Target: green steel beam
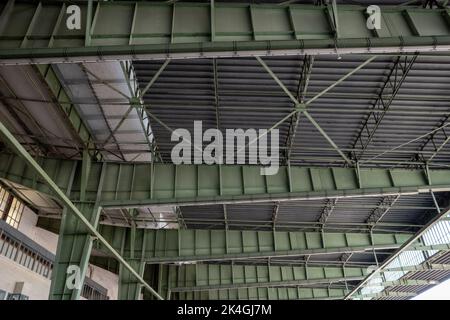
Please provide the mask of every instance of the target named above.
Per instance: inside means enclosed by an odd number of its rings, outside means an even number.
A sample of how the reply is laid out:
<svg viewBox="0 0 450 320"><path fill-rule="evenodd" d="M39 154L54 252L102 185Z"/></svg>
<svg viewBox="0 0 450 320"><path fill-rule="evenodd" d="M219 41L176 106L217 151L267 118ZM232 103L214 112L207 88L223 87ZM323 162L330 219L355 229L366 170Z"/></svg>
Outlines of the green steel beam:
<svg viewBox="0 0 450 320"><path fill-rule="evenodd" d="M425 169L399 169L359 168L359 178L355 168L314 168L290 166L280 168L277 174L270 176L260 175L260 166L236 165L192 165L186 165L134 163L92 162L86 192L86 201L97 201L97 183L104 163L106 166L106 175L104 188L99 196L99 205L106 207L135 207L156 204L202 204L277 201L339 197L372 196L395 194L412 194L423 192L448 190L450 186L450 170L444 169L430 170L431 184L427 178ZM0 177L50 195L55 194L22 158L14 155L0 154ZM76 202L80 200L80 184L78 175L71 186L69 172L77 160L65 160L37 158L42 168L62 191L72 186L71 199Z"/></svg>
<svg viewBox="0 0 450 320"><path fill-rule="evenodd" d="M123 234L121 248L120 252L122 256L128 258L127 261L140 276L143 277L145 268L145 262L142 258L144 255L146 241L142 241L143 244L141 250L141 259L135 259L135 246L134 246L136 239L136 225L133 219L131 228L127 228ZM123 265L119 265L119 274L118 297L119 300L139 300L142 288L141 284ZM126 256L124 251L126 246L131 247ZM132 218L136 215L136 210L131 210ZM128 233L129 237L124 237ZM128 243L125 241L128 240Z"/></svg>
<svg viewBox="0 0 450 320"><path fill-rule="evenodd" d="M55 102L60 108L70 123L72 131L82 144L86 150L88 150L91 157L98 160L102 159L101 154L95 151L96 148L93 136L76 109L75 105L72 102L68 93L59 80L56 73L51 65L42 64L35 67L38 73L43 79L47 86L50 92L54 97Z"/></svg>
<svg viewBox="0 0 450 320"><path fill-rule="evenodd" d="M140 296L142 287L141 283L126 269L121 265L119 267L119 274L118 297L119 300L140 300ZM142 277L144 274L144 270L145 264L139 261L135 261L131 260L127 261L135 270Z"/></svg>
<svg viewBox="0 0 450 320"><path fill-rule="evenodd" d="M423 51L449 51L450 33L447 9L430 9L383 6L381 12L381 29L373 31L366 27L366 6L340 5L333 10L328 7L303 4L280 6L273 4L263 4L211 3L152 3L133 1L98 2L89 11L87 2L77 2L81 9L81 30L69 30L64 22L68 15L61 16L65 6L72 2L52 2L43 0L37 4L18 0L0 6L1 14L7 22L0 30L0 63L39 63L77 61L97 61L101 59L154 59L291 54L295 55L325 53L335 54L350 53L390 53ZM339 26L340 32L336 33L337 24L330 21L330 10Z"/></svg>
<svg viewBox="0 0 450 320"><path fill-rule="evenodd" d="M423 265L408 266L398 267L388 267L384 269L381 272L385 273L390 272L394 272L401 271L406 272L413 271L411 272L433 270L446 271L450 270L450 264L425 264Z"/></svg>
<svg viewBox="0 0 450 320"><path fill-rule="evenodd" d="M395 298L402 297L413 297L419 294L418 293L418 292L395 291L386 291L388 292L375 293L371 293L355 295L355 298L363 299L366 298L373 298L378 299L376 298L395 297Z"/></svg>
<svg viewBox="0 0 450 320"><path fill-rule="evenodd" d="M428 280L404 279L398 279L400 280L390 281L385 281L378 284L376 283L370 284L366 286L369 287L383 287L402 286L417 286L430 285L434 285L440 283L437 281L432 280Z"/></svg>
<svg viewBox="0 0 450 320"><path fill-rule="evenodd" d="M378 203L377 207L372 210L369 216L366 220L367 223L372 224L372 229L376 227L379 222L392 208L395 204L400 198L400 195L391 195L389 196L383 197L379 204Z"/></svg>
<svg viewBox="0 0 450 320"><path fill-rule="evenodd" d="M310 266L306 267L290 266L266 266L244 265L233 265L198 264L194 265L187 265L177 266L171 265L165 266L161 269L166 287L170 288L172 292L206 291L213 290L221 290L243 288L278 287L283 287L308 286L320 284L329 284L343 281L360 280L367 274L367 268L337 267L320 267Z"/></svg>
<svg viewBox="0 0 450 320"><path fill-rule="evenodd" d="M131 241L126 227L121 227L102 225L98 228L103 237L115 248L120 249L124 240L126 244L123 250L124 257L132 256L138 260L144 260L148 263L161 263L221 260L229 260L255 258L295 256L352 252L360 252L377 249L394 249L410 239L411 234L357 233L300 232L268 231L209 230L177 229L162 229L158 230L148 229L137 229L134 236L135 241ZM102 251L107 251L101 243L95 242L95 249Z"/></svg>
<svg viewBox="0 0 450 320"><path fill-rule="evenodd" d="M172 294L174 299L185 300L327 300L342 299L345 295L347 289L337 288L307 288L292 288L246 288L223 290L200 291L186 292L181 292Z"/></svg>
<svg viewBox="0 0 450 320"><path fill-rule="evenodd" d="M409 247L408 250L409 251L415 251L413 250L422 251L436 250L443 251L450 251L450 244L446 244L425 245L414 245Z"/></svg>
<svg viewBox="0 0 450 320"><path fill-rule="evenodd" d="M229 219L227 216L226 204L222 205L225 209L223 218L190 218L182 217L182 213L179 211L179 217L170 219L159 218L155 218L151 215L147 217L138 217L133 220L138 224L143 224L160 222L161 223L179 223L182 227L186 229L185 225L190 223L197 224L223 226L227 229L227 225L232 225L236 227L250 227L253 229L258 228L273 229L273 221L256 221L249 219ZM276 225L276 229L281 228L289 228L289 231L300 231L305 229L309 231L314 230L326 230L329 232L340 232L340 230L345 230L342 232L357 232L361 231L366 232L372 229L373 224L367 223L353 223L325 222L316 221L312 222L299 222L289 221L277 222L275 218ZM59 231L59 221L61 216L57 214L41 214L38 221L47 229L51 231L54 230ZM389 232L393 230L388 227L401 228L419 228L423 226L419 224L387 223L377 223L376 228L376 232ZM124 226L128 227L130 225L125 222L115 222L114 226ZM110 225L111 223L108 219L101 222L101 224ZM404 231L398 231L396 232L404 233ZM300 210L299 214L303 213Z"/></svg>

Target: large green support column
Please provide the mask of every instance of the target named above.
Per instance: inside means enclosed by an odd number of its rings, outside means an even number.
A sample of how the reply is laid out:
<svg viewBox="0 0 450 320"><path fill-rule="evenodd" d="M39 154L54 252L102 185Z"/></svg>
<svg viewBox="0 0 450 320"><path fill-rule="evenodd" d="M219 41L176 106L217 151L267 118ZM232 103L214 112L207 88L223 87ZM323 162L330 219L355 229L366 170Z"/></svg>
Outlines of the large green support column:
<svg viewBox="0 0 450 320"><path fill-rule="evenodd" d="M125 230L123 234L121 254L133 268L142 277L144 276L145 262L142 258L137 260L135 258L135 242L137 241L136 236L136 226L133 221L133 224L131 228ZM125 268L121 265L119 265L119 281L118 300L139 300L141 294L142 284ZM140 246L144 252L146 243L145 236L141 240ZM125 250L127 250L129 254L124 254Z"/></svg>
<svg viewBox="0 0 450 320"><path fill-rule="evenodd" d="M119 267L119 281L118 300L140 300L140 297L142 286L138 280L127 270L121 265ZM131 261L127 261L142 277L144 274L145 262L137 261L129 260Z"/></svg>
<svg viewBox="0 0 450 320"><path fill-rule="evenodd" d="M54 269L52 279L49 298L57 300L75 300L79 299L83 282L86 272L93 243L93 238L90 231L81 221L69 208L65 207L63 211ZM73 167L71 178L71 186L79 185L80 192L77 207L87 220L96 228L98 227L101 209L97 200L95 203L85 202L86 198L85 193L90 173L90 158L86 155L78 165ZM106 165L103 165L101 171L99 178L95 185L98 189L98 195L101 194L105 173ZM70 196L73 190L69 187L66 194Z"/></svg>
<svg viewBox="0 0 450 320"><path fill-rule="evenodd" d="M64 208L55 263L53 272L49 299L58 300L74 300L79 299L82 285L85 276L92 247L93 240L88 230L73 213ZM82 204L78 206L80 210L93 226L97 226L99 220L100 208L89 204Z"/></svg>

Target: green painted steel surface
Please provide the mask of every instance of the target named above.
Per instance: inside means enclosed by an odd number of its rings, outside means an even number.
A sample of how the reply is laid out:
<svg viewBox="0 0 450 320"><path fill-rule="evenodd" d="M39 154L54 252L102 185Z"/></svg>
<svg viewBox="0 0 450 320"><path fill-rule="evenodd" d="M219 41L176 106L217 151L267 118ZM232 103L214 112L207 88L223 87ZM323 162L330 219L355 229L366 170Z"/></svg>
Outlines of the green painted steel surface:
<svg viewBox="0 0 450 320"><path fill-rule="evenodd" d="M238 265L234 265L196 264L177 267L172 265L163 267L163 277L167 288L174 292L198 291L240 288L300 286L308 286L319 284L327 284L347 280L355 280L362 279L368 272L367 268L350 267L290 266Z"/></svg>
<svg viewBox="0 0 450 320"><path fill-rule="evenodd" d="M182 261L199 261L243 259L282 256L294 256L335 253L358 252L375 249L389 249L397 248L410 238L413 234L355 233L299 232L269 231L201 230L137 229L134 236L134 242L130 240L129 228L101 225L99 230L103 237L115 248L123 248L123 256L128 257L132 256L138 260L144 260L148 263L168 263ZM106 251L100 243L96 242L94 248ZM122 245L125 240L125 246Z"/></svg>
<svg viewBox="0 0 450 320"><path fill-rule="evenodd" d="M365 196L389 194L409 194L413 193L444 190L450 188L450 170L446 169L429 170L430 180L426 175L426 170L418 169L371 169L359 168L360 175L358 180L357 170L352 168L333 168L281 167L276 175L268 176L260 175L260 166L230 165L184 165L138 163L134 164L124 163L105 163L105 178L99 198L99 205L106 207L135 207L153 204L207 204L216 203L288 200L333 197ZM71 199L76 202L80 200L81 161L49 159L38 158L38 162L63 191L72 186ZM0 157L0 177L47 194L52 194L49 188L19 156L3 154ZM94 161L91 166L86 192L86 202L93 202L97 200L98 183L103 163ZM70 170L76 163L78 172L72 184L70 180Z"/></svg>
<svg viewBox="0 0 450 320"><path fill-rule="evenodd" d="M341 289L328 291L313 287L320 284L330 284L346 280L357 280L363 278L367 272L365 268L341 267L317 267L313 266L307 267L275 266L237 265L222 265L199 264L195 265L185 265L181 266L165 265L155 269L159 283L158 292L162 295L172 299L245 299L249 298L272 299L297 299L330 298L345 294Z"/></svg>
<svg viewBox="0 0 450 320"><path fill-rule="evenodd" d="M119 274L118 297L119 300L139 300L142 288L142 284L126 269L119 265ZM145 263L138 261L127 261L135 270L137 272L143 277L144 271Z"/></svg>
<svg viewBox="0 0 450 320"><path fill-rule="evenodd" d="M83 269L89 259L90 252L92 245L92 239L90 236L95 236L97 241L101 243L122 265L142 283L144 287L150 291L157 299L162 299L153 288L148 285L143 279L104 238L97 230L99 212L101 208L99 202L106 172L106 163L102 164L101 172L96 181L97 187L97 193L92 212L97 212L93 216L86 213L82 213L78 207L69 199L72 189L77 163L73 162L69 177L69 181L67 189L63 192L57 183L51 178L43 168L21 145L3 124L0 121L0 130L3 137L9 144L12 148L33 171L36 179L38 175L46 184L64 205L66 209L71 211L76 219L77 223L68 223L69 228L77 227L77 224L81 222L83 226L82 233L84 238L89 234L89 240L84 244L78 266L81 271L81 276L84 277ZM58 292L58 287L65 284L65 276L58 279L52 278L51 297L55 297L54 293L58 294L60 297L64 297L64 292ZM57 260L60 260L62 255L61 250L64 250L64 235L78 235L79 233L72 234L69 232L62 231L63 237L58 241ZM85 170L86 166L82 164L82 174L87 175L89 170ZM77 298L77 293L71 292L71 298ZM85 200L85 190L82 190L83 200ZM59 273L63 272L64 268L60 268ZM76 286L76 291L79 291L80 286ZM64 264L68 262L64 260L60 263ZM91 210L83 209L89 212Z"/></svg>
<svg viewBox="0 0 450 320"><path fill-rule="evenodd" d="M66 8L75 2L58 3L45 1L37 3L28 3L18 0L13 4L0 5L3 23L0 29L0 58L4 63L9 62L35 63L52 57L53 61L112 59L144 58L193 57L247 55L298 54L310 49L332 53L337 49L347 49L351 52L370 52L382 47L384 52L416 51L418 46L423 46L422 51L431 50L450 45L449 12L445 9L428 9L387 6L381 7L381 30L369 30L366 25L366 6L338 5L339 33L329 18L335 14L330 6L317 6L302 4L283 6L264 4L209 3L153 3L126 1L97 2L89 15L87 2L77 2L81 9L81 29L68 30L66 22L70 15L65 12Z"/></svg>
<svg viewBox="0 0 450 320"><path fill-rule="evenodd" d="M55 300L75 300L79 299L81 292L81 286L69 287L68 283L74 283L68 278L72 275L67 273L69 266L75 266L79 267L79 279L84 279L87 269L89 259L91 252L93 240L88 229L80 221L75 214L71 213L64 209L61 227L60 235L58 239L58 245L54 267L52 275L50 294L49 298ZM92 224L97 227L100 214L100 209L87 204L79 205L79 209Z"/></svg>

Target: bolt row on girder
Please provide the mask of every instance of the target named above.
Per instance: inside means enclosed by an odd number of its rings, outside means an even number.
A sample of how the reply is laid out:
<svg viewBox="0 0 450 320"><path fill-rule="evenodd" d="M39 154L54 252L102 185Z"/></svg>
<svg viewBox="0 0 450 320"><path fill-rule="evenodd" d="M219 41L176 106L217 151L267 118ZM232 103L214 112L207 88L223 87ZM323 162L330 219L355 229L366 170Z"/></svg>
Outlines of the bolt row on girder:
<svg viewBox="0 0 450 320"><path fill-rule="evenodd" d="M381 28L371 30L366 27L367 15L365 7L351 5L319 6L296 4L285 6L249 4L223 3L212 5L208 3L144 3L137 1L122 3L113 2L79 3L80 13L80 28L68 28L65 22L69 17L66 12L69 2L53 2L41 1L37 3L10 0L0 7L0 63L24 63L72 61L97 61L105 58L118 60L135 59L153 59L291 54L339 53L405 52L447 50L450 43L449 14L448 9L427 9L387 6L381 11ZM400 28L391 27L396 25L407 26ZM342 21L338 27L337 20Z"/></svg>

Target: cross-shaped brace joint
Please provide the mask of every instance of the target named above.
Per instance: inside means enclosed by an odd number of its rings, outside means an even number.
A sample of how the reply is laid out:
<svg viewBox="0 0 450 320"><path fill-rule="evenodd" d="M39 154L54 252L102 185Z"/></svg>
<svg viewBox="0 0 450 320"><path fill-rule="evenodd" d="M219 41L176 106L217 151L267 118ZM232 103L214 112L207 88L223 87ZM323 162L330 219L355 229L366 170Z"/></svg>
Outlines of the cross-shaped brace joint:
<svg viewBox="0 0 450 320"><path fill-rule="evenodd" d="M298 103L295 105L295 109L300 112L305 111L306 109L306 104L302 103Z"/></svg>

